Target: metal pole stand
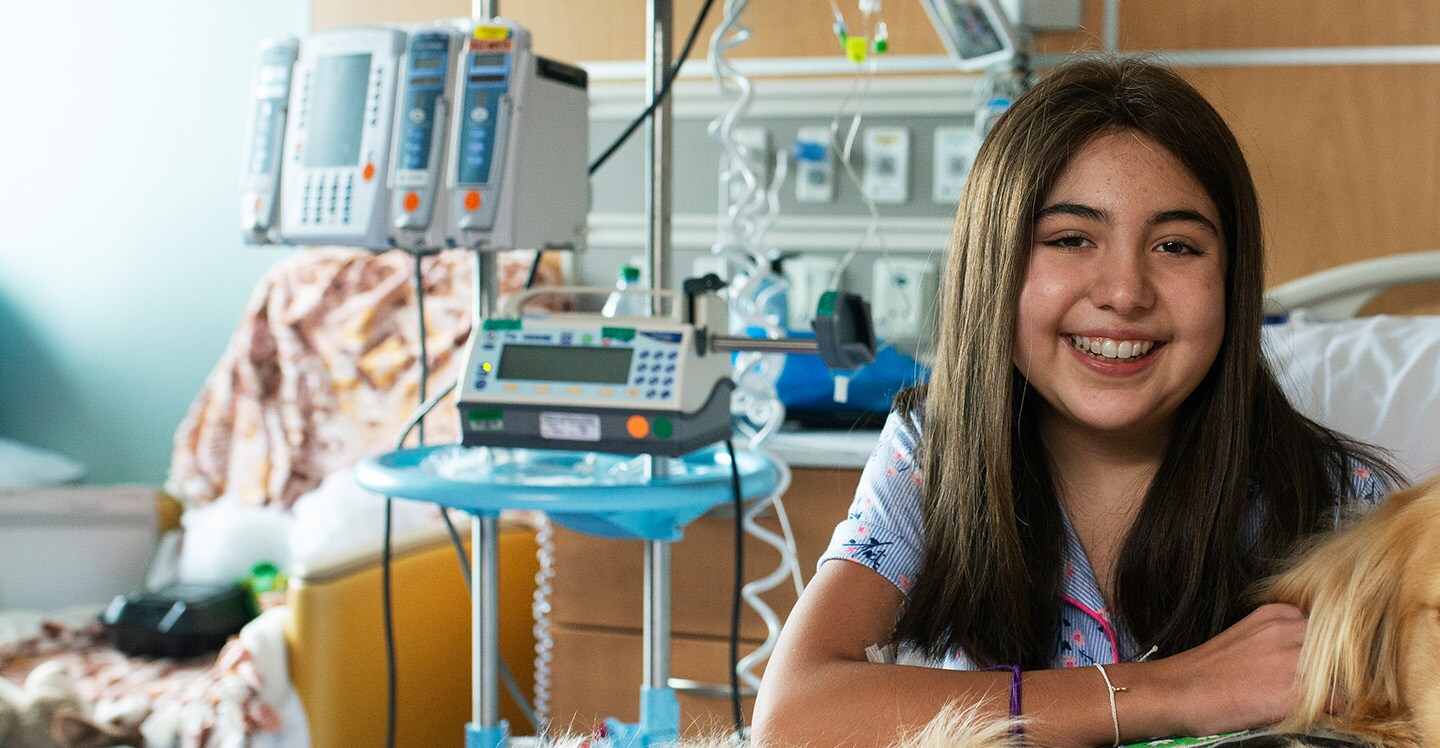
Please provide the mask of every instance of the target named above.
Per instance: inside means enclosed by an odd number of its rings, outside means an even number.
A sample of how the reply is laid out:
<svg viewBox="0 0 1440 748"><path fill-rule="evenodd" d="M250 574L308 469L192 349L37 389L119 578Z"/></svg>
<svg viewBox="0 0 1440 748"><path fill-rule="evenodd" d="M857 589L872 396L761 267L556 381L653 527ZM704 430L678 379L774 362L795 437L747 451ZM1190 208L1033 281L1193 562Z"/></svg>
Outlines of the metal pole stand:
<svg viewBox="0 0 1440 748"><path fill-rule="evenodd" d="M644 573L645 592L643 641L645 682L640 689L640 720L634 726L609 717L605 722L606 734L616 748L642 748L679 742L680 710L675 691L667 685L670 673L671 605L671 540L647 540Z"/></svg>
<svg viewBox="0 0 1440 748"><path fill-rule="evenodd" d="M472 695L472 717L466 728L466 748L505 748L508 744L508 723L500 719L498 710L499 636L499 554L498 514L477 513L472 524L472 680L474 684Z"/></svg>

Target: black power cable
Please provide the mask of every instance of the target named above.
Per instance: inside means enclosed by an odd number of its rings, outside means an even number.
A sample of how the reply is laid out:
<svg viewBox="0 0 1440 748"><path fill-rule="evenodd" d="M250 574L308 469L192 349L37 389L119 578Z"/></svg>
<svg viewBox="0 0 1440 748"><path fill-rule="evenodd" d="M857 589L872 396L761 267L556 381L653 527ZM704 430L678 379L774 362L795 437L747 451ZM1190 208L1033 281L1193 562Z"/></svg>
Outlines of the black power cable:
<svg viewBox="0 0 1440 748"><path fill-rule="evenodd" d="M396 646L394 632L392 560L393 520L393 497L386 496L381 562L383 621L387 667L386 748L395 748L398 717L397 700L398 695ZM422 255L417 252L414 256L414 289L416 300L419 337L419 398L423 409L427 399L428 371L427 329L424 312L424 287ZM423 447L425 440L423 419L426 412L421 412L415 423L403 431L396 446L401 449L412 428L416 430L419 445Z"/></svg>
<svg viewBox="0 0 1440 748"><path fill-rule="evenodd" d="M635 118L608 148L589 165L588 173L592 175L623 145L640 125L653 114L656 107L665 100L675 79L678 75L681 67L687 59L715 0L706 0L682 48L679 59L672 65L653 100L642 113Z"/></svg>
<svg viewBox="0 0 1440 748"><path fill-rule="evenodd" d="M743 503L738 462L732 441L727 439L725 443L731 466L731 484L734 513L734 535L735 547L734 584L729 647L730 665L729 669L732 713L737 739L744 739L744 727L738 670L739 658L739 643L742 591L744 580L743 565L744 543L743 520Z"/></svg>

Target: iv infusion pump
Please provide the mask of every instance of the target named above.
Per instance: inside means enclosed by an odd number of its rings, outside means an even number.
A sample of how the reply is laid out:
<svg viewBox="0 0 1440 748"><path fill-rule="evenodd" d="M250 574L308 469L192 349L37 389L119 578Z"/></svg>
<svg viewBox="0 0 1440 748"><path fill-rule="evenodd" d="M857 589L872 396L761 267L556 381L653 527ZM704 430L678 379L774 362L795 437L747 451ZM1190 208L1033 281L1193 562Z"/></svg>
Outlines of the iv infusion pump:
<svg viewBox="0 0 1440 748"><path fill-rule="evenodd" d="M390 240L393 245L408 249L440 247L444 236L443 174L447 151L450 108L449 89L465 34L460 28L438 26L413 32L408 40L401 80L399 114L396 120L393 167L390 172Z"/></svg>
<svg viewBox="0 0 1440 748"><path fill-rule="evenodd" d="M589 206L587 76L584 70L532 54L529 32L516 24L498 19L476 27L464 53L456 94L457 105L447 177L450 202L446 246L490 249L563 247L578 248L582 243Z"/></svg>
<svg viewBox="0 0 1440 748"><path fill-rule="evenodd" d="M302 40L294 69L281 173L281 239L288 244L336 244L367 247L383 246L387 238L385 182L390 153L397 70L406 40L405 31L385 28L354 28L316 33Z"/></svg>
<svg viewBox="0 0 1440 748"><path fill-rule="evenodd" d="M335 244L380 250L397 247L417 252L459 247L492 252L515 248L582 248L589 205L587 76L584 70L532 54L528 30L501 18L478 24L467 19L404 28L360 27L317 32L301 40L272 40L262 44L253 90L241 209L242 234L253 244Z"/></svg>
<svg viewBox="0 0 1440 748"><path fill-rule="evenodd" d="M286 37L263 40L260 47L259 61L252 80L252 93L242 168L242 182L241 226L246 239L254 243L267 244L277 240L280 161L284 135L292 69L297 54L298 40Z"/></svg>

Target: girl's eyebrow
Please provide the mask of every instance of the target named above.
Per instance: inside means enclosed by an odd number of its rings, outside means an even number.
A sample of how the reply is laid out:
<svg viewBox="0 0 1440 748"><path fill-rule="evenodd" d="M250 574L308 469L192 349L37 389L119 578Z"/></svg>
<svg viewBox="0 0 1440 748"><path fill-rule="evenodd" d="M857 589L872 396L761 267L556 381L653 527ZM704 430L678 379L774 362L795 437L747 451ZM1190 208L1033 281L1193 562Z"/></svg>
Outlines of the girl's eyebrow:
<svg viewBox="0 0 1440 748"><path fill-rule="evenodd" d="M1035 214L1034 221L1038 222L1052 215L1068 215L1107 224L1111 223L1111 218L1107 212L1098 208L1076 203L1056 203L1043 208Z"/></svg>
<svg viewBox="0 0 1440 748"><path fill-rule="evenodd" d="M1106 211L1095 207L1076 203L1057 203L1048 206L1037 212L1034 219L1036 223L1054 215L1067 215L1106 224L1112 223L1110 214ZM1217 238L1221 237L1220 232L1213 222L1198 212L1187 209L1174 209L1156 213L1148 222L1151 227L1174 222L1183 222L1195 224Z"/></svg>
<svg viewBox="0 0 1440 748"><path fill-rule="evenodd" d="M1185 222L1194 224L1207 231L1216 239L1220 239L1220 232L1214 223L1198 212L1186 209L1177 209L1158 213L1151 218L1150 225L1155 226L1172 222Z"/></svg>

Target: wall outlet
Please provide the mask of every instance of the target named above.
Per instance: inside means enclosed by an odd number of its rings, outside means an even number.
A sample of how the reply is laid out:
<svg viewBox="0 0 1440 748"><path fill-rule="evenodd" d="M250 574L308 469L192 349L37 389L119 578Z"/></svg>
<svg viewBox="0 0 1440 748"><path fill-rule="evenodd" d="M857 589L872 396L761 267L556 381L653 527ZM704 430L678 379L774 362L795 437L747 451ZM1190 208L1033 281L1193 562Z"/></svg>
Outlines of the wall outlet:
<svg viewBox="0 0 1440 748"><path fill-rule="evenodd" d="M865 163L864 172L864 184L866 193L874 202L882 204L905 204L909 198L909 162L910 154L908 129L899 127L871 127L865 131L863 145Z"/></svg>
<svg viewBox="0 0 1440 748"><path fill-rule="evenodd" d="M789 283L788 298L788 327L794 330L809 330L814 319L820 297L827 291L836 289L838 280L835 276L840 259L829 256L803 255L785 259L782 266L783 274Z"/></svg>
<svg viewBox="0 0 1440 748"><path fill-rule="evenodd" d="M961 197L968 175L981 142L980 138L972 128L943 126L935 128L934 133L932 200L937 204L956 205Z"/></svg>
<svg viewBox="0 0 1440 748"><path fill-rule="evenodd" d="M873 266L872 314L877 335L880 340L914 352L919 346L928 346L931 341L928 332L934 329L935 302L938 289L938 269L932 260L920 258L882 258L876 260Z"/></svg>
<svg viewBox="0 0 1440 748"><path fill-rule="evenodd" d="M830 131L827 126L799 128L794 153L796 164L796 179L795 196L798 203L831 203L836 198L834 153L830 143Z"/></svg>

